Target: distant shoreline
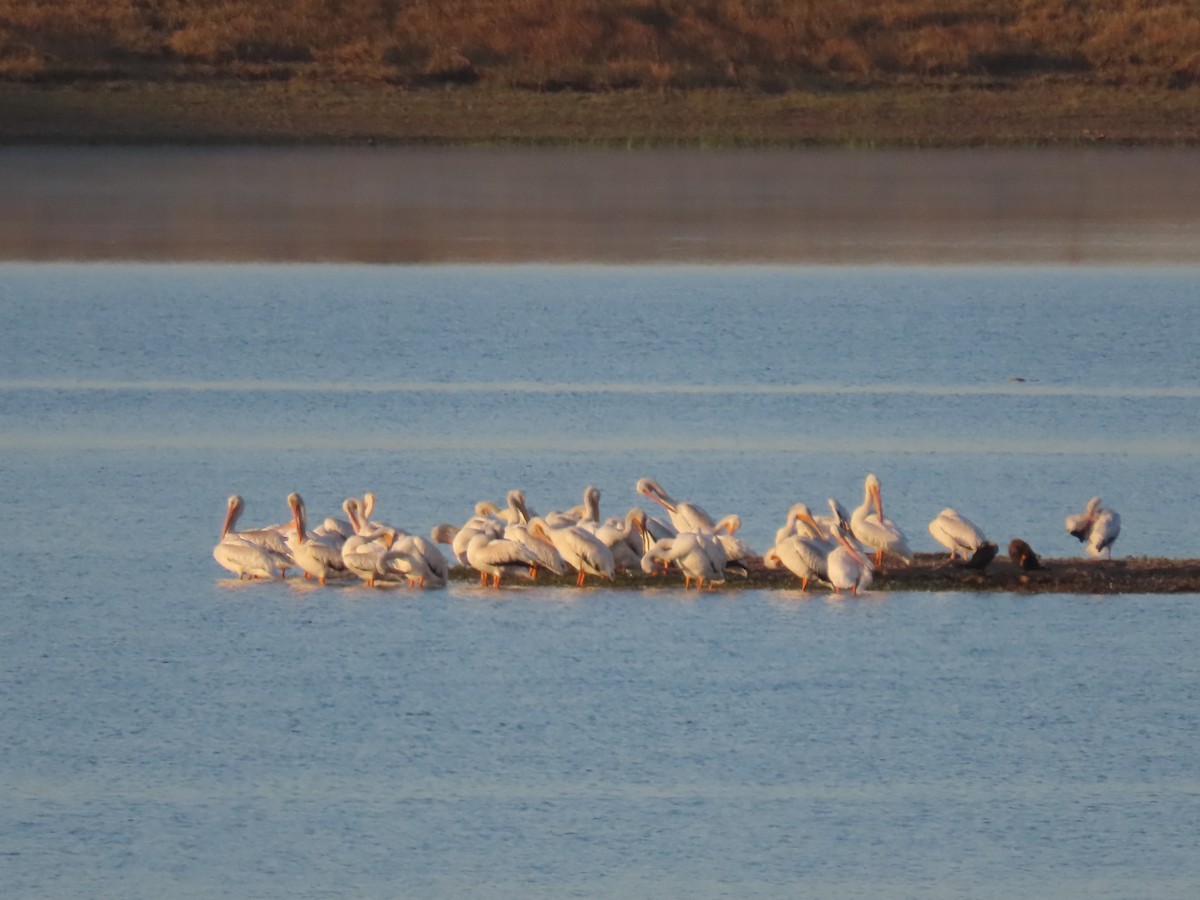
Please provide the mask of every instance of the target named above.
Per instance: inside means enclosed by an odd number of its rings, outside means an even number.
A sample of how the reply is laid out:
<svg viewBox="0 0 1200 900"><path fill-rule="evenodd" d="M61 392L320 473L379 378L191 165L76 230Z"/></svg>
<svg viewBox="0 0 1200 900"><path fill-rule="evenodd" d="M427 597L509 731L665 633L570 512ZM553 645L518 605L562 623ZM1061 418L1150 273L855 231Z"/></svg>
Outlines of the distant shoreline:
<svg viewBox="0 0 1200 900"><path fill-rule="evenodd" d="M1025 572L1003 556L997 557L983 572L966 569L961 563L947 564L947 555L920 553L911 565L886 562L867 590L868 594L892 592L950 592L1039 594L1062 593L1100 595L1139 594L1200 593L1200 559L1173 559L1130 557L1107 560L1041 558L1041 568ZM713 591L748 590L769 590L800 591L800 580L784 569L752 568L748 577L729 575L724 583L711 587ZM585 585L595 588L684 591L681 573L658 576L621 572L610 582L589 576ZM535 583L542 586L575 586L575 573L558 577L542 572ZM455 582L478 582L479 574L472 569L452 567L449 578ZM806 592L814 597L831 596L830 588L813 581ZM516 588L532 586L533 582L517 580L507 584Z"/></svg>
<svg viewBox="0 0 1200 900"><path fill-rule="evenodd" d="M1087 146L1200 147L1200 88L1120 87L1063 79L1001 85L967 79L823 91L790 91L776 94L730 89L676 91L542 92L474 86L411 90L387 85L299 80L255 81L253 80L0 82L0 145L429 145L762 148L822 147L852 148L1082 147Z"/></svg>

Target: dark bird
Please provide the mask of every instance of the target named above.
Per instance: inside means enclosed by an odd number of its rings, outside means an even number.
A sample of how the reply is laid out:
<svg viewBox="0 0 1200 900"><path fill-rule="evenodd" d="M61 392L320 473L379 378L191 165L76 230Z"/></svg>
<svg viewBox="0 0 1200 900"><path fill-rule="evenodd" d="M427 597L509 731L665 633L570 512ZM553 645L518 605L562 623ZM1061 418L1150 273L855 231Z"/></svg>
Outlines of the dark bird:
<svg viewBox="0 0 1200 900"><path fill-rule="evenodd" d="M1039 559L1028 543L1020 539L1013 539L1010 543L1008 552L1010 560L1022 569L1027 571L1041 568Z"/></svg>
<svg viewBox="0 0 1200 900"><path fill-rule="evenodd" d="M983 571L992 561L997 554L998 548L995 543L988 541L979 545L968 561L964 565L965 568L974 570Z"/></svg>

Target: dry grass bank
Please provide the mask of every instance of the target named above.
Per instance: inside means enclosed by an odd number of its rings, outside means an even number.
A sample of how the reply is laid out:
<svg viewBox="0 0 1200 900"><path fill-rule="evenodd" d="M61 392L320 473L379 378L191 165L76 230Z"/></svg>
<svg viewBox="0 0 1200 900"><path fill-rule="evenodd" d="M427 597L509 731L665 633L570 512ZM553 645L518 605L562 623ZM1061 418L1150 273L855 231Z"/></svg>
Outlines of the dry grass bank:
<svg viewBox="0 0 1200 900"><path fill-rule="evenodd" d="M277 79L304 77L383 82L412 87L451 82L531 89L736 88L775 91L809 87L824 80L891 79L900 76L969 76L1014 79L1057 73L1115 83L1182 87L1200 82L1200 20L1191 0L847 0L0 0L0 78L40 79L244 76Z"/></svg>
<svg viewBox="0 0 1200 900"><path fill-rule="evenodd" d="M1200 143L1200 21L1191 0L845 0L0 0L0 140L424 141L900 145L1030 144L1093 141L1153 144Z"/></svg>

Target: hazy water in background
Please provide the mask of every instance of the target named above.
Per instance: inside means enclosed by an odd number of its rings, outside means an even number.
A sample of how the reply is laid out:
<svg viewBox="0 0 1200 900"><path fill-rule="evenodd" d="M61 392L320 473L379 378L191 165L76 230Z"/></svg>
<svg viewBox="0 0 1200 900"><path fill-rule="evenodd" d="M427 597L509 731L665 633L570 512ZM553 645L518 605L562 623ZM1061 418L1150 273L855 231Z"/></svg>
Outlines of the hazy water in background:
<svg viewBox="0 0 1200 900"><path fill-rule="evenodd" d="M518 485L540 511L574 505L589 482L601 487L604 513L624 513L645 474L717 514L740 512L749 541L763 549L792 501L857 503L866 471L881 475L887 507L919 550L934 549L924 523L951 502L1002 543L1019 534L1048 556L1078 553L1061 519L1098 492L1124 516L1117 554L1194 556L1200 385L1194 350L1197 267L1148 267L1147 247L1192 248L1185 215L1160 233L1123 218L1109 247L1140 248L1124 267L969 266L0 265L0 499L10 523L5 615L0 622L0 869L7 897L692 896L1195 897L1200 886L1198 598L883 594L841 603L788 591L717 593L536 590L410 592L231 583L209 556L230 491L246 496L248 525L283 519L292 489L321 517L352 492L377 491L380 516L422 532ZM163 235L150 257L207 234L215 246L312 248L306 196L238 231L201 201L202 166L189 205L151 189L134 203L117 189L93 209L118 209L112 219L61 218L44 247L93 247L71 255L141 256L137 235ZM172 155L104 152L90 162L156 173ZM61 210L85 209L71 185L104 183L64 173ZM629 236L664 232L616 217ZM288 158L238 150L224 160ZM610 253L626 238L594 230Z"/></svg>

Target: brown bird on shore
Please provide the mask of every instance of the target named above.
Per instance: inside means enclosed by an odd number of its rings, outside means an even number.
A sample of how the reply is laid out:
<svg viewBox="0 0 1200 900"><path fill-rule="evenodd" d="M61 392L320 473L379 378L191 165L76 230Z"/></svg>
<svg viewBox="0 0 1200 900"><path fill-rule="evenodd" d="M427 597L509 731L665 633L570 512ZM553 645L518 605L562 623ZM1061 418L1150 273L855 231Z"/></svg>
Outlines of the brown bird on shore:
<svg viewBox="0 0 1200 900"><path fill-rule="evenodd" d="M1041 568L1039 559L1028 543L1020 539L1013 539L1009 546L1009 557L1011 561L1022 569L1027 571Z"/></svg>

